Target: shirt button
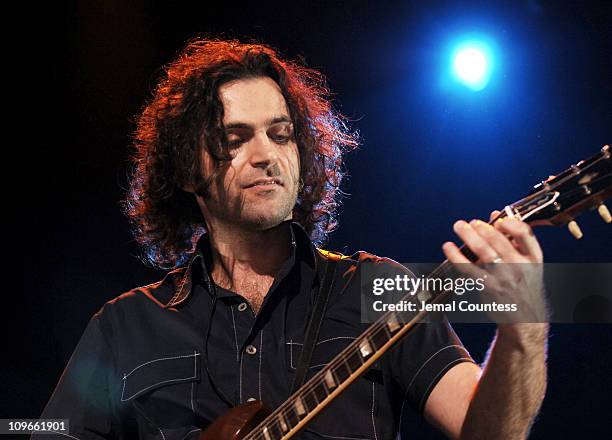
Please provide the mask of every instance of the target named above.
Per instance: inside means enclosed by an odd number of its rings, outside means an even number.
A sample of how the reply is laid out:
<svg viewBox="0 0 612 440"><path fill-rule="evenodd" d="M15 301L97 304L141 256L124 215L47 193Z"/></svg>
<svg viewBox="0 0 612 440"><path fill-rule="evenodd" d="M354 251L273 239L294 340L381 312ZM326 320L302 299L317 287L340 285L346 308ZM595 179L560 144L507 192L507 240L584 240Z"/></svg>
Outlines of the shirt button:
<svg viewBox="0 0 612 440"><path fill-rule="evenodd" d="M255 355L257 351L256 347L252 345L248 345L246 348L246 352L250 355Z"/></svg>
<svg viewBox="0 0 612 440"><path fill-rule="evenodd" d="M238 309L241 312L246 310L247 308L247 304L243 302L244 303L239 304Z"/></svg>
<svg viewBox="0 0 612 440"><path fill-rule="evenodd" d="M256 401L256 399L252 397L251 397L247 399L247 402L251 402Z"/></svg>

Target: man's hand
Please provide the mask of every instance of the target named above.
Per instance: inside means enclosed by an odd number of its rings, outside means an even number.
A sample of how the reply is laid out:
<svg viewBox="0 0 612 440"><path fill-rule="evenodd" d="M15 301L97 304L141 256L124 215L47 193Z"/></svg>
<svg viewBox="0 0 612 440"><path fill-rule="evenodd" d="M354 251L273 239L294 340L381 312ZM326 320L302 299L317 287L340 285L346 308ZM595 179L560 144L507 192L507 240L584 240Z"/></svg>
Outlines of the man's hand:
<svg viewBox="0 0 612 440"><path fill-rule="evenodd" d="M498 221L492 226L480 220L473 220L469 223L461 220L454 224L454 231L478 258L476 264L471 263L453 242L448 242L443 245L443 251L450 262L455 264L460 271L475 279L480 278L485 280L485 294L488 300L501 304L517 304L517 312L496 312L489 314L500 326L500 331L506 336L513 336L520 339L525 334L517 330L526 326L505 325L507 323L543 323L547 321L547 309L543 291L543 256L541 248L529 225L515 219L507 218ZM494 211L490 218L497 216L498 212Z"/></svg>

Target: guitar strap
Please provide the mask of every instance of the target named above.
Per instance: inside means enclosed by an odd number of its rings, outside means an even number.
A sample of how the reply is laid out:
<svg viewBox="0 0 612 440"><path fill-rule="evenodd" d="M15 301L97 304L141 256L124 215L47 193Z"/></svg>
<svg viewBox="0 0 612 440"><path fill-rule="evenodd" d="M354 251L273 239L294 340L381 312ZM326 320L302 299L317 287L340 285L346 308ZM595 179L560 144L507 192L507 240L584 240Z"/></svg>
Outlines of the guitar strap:
<svg viewBox="0 0 612 440"><path fill-rule="evenodd" d="M330 294L333 288L334 282L334 277L338 261L334 257L326 257L325 273L316 297L313 309L307 327L305 337L297 367L292 387L291 394L295 393L303 384L309 367L322 324Z"/></svg>

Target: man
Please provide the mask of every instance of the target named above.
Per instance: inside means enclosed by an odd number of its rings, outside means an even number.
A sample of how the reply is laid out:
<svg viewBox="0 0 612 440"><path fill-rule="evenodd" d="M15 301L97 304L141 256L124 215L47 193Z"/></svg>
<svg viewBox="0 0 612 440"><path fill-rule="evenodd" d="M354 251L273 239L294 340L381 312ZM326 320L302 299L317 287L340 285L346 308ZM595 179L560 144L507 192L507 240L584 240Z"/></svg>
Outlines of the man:
<svg viewBox="0 0 612 440"><path fill-rule="evenodd" d="M357 141L330 106L326 87L317 72L281 59L268 47L231 41L194 40L171 66L139 119L136 135L135 169L125 207L150 261L160 267L175 268L160 282L130 291L109 302L92 318L41 418L69 418L71 431L56 436L80 439L129 438L196 439L201 430L231 407L257 399L274 409L289 397L316 291L322 285L321 269L330 258L338 261L333 287L309 368L311 376L367 328L360 322L359 275L369 266L380 266L398 273L406 273L397 263L361 252L345 258L315 248L335 226L343 151L354 147ZM543 399L546 381L545 359L547 328L545 324L500 324L483 371L473 361L445 320L421 325L345 391L299 434L299 438L391 439L396 436L403 403L411 404L450 438L524 439ZM483 263L541 263L542 250L526 224L509 218L493 227L481 221L455 223L455 231ZM507 278L497 293L517 302L543 305L541 277L526 279L517 275ZM442 249L452 263L470 263L454 244L446 243Z"/></svg>

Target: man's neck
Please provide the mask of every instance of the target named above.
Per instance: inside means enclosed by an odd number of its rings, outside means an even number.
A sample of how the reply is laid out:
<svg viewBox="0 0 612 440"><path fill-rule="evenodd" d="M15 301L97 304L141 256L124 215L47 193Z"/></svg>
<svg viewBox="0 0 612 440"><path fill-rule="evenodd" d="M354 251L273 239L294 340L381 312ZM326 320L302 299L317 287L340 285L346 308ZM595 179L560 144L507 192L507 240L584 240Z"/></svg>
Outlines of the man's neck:
<svg viewBox="0 0 612 440"><path fill-rule="evenodd" d="M282 264L291 254L291 222L284 222L279 225L270 229L259 231L246 230L235 225L217 224L209 229L213 260L212 277L215 283L220 286L240 294L249 300L257 311Z"/></svg>

